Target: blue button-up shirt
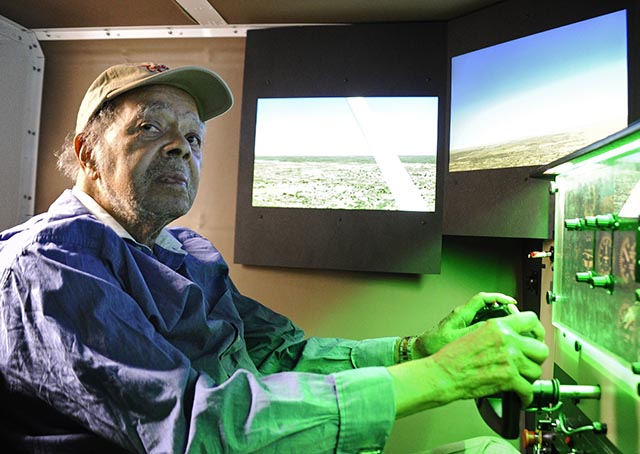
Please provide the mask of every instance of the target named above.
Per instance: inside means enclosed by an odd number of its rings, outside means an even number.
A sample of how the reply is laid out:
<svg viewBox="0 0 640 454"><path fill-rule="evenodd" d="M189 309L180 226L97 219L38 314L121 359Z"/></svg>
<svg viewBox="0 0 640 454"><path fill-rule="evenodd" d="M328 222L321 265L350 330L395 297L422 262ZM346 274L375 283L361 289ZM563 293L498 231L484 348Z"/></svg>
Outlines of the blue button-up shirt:
<svg viewBox="0 0 640 454"><path fill-rule="evenodd" d="M358 341L308 337L288 319L238 292L228 275L228 266L211 242L186 228L166 229L152 250L137 243L95 207L91 210L68 190L46 212L0 235L0 376L5 394L39 402L88 432L131 451L167 453L192 452L310 452L375 452L382 449L395 419L395 404L390 375L384 367L393 363L395 338ZM65 431L48 434L37 424L40 414L30 414L27 418L40 428L41 441L52 435L64 452ZM7 410L18 414L21 408Z"/></svg>

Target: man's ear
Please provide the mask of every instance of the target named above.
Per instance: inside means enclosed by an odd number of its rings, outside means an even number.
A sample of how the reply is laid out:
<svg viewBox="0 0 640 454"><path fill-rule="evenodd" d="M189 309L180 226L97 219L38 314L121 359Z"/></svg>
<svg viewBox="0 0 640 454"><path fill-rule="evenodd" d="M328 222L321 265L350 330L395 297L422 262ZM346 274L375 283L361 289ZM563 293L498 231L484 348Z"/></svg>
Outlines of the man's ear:
<svg viewBox="0 0 640 454"><path fill-rule="evenodd" d="M97 167L95 161L94 150L86 141L84 136L81 132L74 137L74 150L83 172L87 176L92 179L97 179L98 177Z"/></svg>

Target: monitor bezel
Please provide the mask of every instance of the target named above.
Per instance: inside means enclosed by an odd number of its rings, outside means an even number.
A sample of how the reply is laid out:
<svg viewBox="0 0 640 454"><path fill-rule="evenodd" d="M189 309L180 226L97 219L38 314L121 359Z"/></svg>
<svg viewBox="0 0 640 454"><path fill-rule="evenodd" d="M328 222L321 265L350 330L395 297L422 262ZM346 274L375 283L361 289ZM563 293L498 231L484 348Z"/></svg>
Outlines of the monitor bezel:
<svg viewBox="0 0 640 454"><path fill-rule="evenodd" d="M547 239L553 237L553 204L548 182L532 177L539 165L534 166L447 172L445 183L445 205L443 219L443 234L449 235ZM522 0L502 2L469 15L450 21L448 25L448 56L451 70L451 59L457 56L518 39L620 10L627 10L628 119L628 124L640 118L640 91L637 83L640 79L640 43L630 38L640 32L640 4L629 0L614 0L607 2L592 0L568 0L560 3L549 0L530 2ZM447 125L449 135L450 120Z"/></svg>
<svg viewBox="0 0 640 454"><path fill-rule="evenodd" d="M286 27L251 31L247 33L240 147L236 233L233 262L248 265L420 274L440 273L444 173L447 166L446 141L447 84L446 23L435 22L424 24L366 24L339 26ZM428 212L252 207L253 165L257 98L307 96L433 96L438 98L438 139L436 171L436 210ZM418 54L424 55L425 59L415 59Z"/></svg>

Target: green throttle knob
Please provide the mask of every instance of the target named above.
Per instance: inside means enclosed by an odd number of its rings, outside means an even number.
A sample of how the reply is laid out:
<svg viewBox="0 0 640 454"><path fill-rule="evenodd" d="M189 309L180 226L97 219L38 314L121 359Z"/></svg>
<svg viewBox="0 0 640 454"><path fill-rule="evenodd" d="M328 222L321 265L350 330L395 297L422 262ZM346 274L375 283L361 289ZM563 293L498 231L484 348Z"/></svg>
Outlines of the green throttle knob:
<svg viewBox="0 0 640 454"><path fill-rule="evenodd" d="M603 215L588 216L584 218L584 227L591 230L597 229L598 230L633 230L638 224L638 220L635 218L630 218L620 217L615 214L601 214Z"/></svg>
<svg viewBox="0 0 640 454"><path fill-rule="evenodd" d="M616 230L631 230L635 229L638 225L638 219L634 217L620 217L619 215L611 214L605 214L596 216L596 222L597 226L601 229Z"/></svg>
<svg viewBox="0 0 640 454"><path fill-rule="evenodd" d="M565 219L564 223L567 230L582 230L585 228L585 224L583 219L579 218L574 218L572 219Z"/></svg>
<svg viewBox="0 0 640 454"><path fill-rule="evenodd" d="M584 272L577 272L575 276L576 277L576 281L579 282L591 284L593 276L593 272L591 271L588 271Z"/></svg>
<svg viewBox="0 0 640 454"><path fill-rule="evenodd" d="M614 284L614 279L612 275L598 275L592 277L591 284L594 287L609 289L609 290L613 288Z"/></svg>
<svg viewBox="0 0 640 454"><path fill-rule="evenodd" d="M595 229L598 227L598 223L597 216L586 216L584 219L584 223L585 227L591 229Z"/></svg>
<svg viewBox="0 0 640 454"><path fill-rule="evenodd" d="M594 271L585 271L581 272L577 272L575 276L577 283L585 283L589 284L593 288L603 288L612 291L613 289L615 280L613 275L599 275L592 272Z"/></svg>
<svg viewBox="0 0 640 454"><path fill-rule="evenodd" d="M601 229L613 229L618 227L618 221L616 217L612 214L607 214L605 215L601 215L595 216L595 222L597 227Z"/></svg>

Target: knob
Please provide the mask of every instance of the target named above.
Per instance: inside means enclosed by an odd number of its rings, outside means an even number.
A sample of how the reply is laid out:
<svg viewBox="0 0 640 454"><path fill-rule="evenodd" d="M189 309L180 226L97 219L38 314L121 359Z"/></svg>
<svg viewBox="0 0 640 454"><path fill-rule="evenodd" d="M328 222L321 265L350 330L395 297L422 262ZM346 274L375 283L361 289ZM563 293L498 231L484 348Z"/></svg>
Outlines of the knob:
<svg viewBox="0 0 640 454"><path fill-rule="evenodd" d="M592 287L595 287L608 289L612 289L614 285L614 277L611 275L597 275L592 277L591 282Z"/></svg>
<svg viewBox="0 0 640 454"><path fill-rule="evenodd" d="M572 219L565 219L564 223L567 230L584 230L585 226L585 222L583 219L579 218L574 218Z"/></svg>
<svg viewBox="0 0 640 454"><path fill-rule="evenodd" d="M524 429L522 435L522 444L524 448L533 447L537 445L540 439L540 435L538 431L533 430L533 431L527 430L529 429Z"/></svg>
<svg viewBox="0 0 640 454"><path fill-rule="evenodd" d="M593 275L594 275L592 271L586 271L584 272L577 272L575 276L577 282L586 283L592 284L591 283L591 282Z"/></svg>

